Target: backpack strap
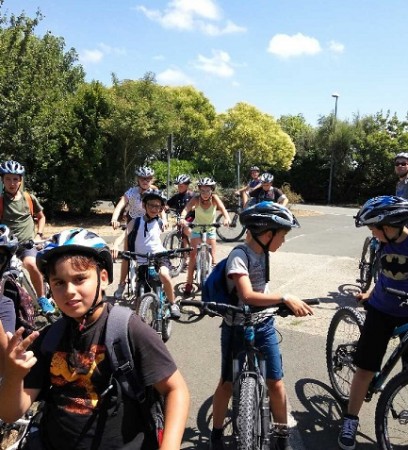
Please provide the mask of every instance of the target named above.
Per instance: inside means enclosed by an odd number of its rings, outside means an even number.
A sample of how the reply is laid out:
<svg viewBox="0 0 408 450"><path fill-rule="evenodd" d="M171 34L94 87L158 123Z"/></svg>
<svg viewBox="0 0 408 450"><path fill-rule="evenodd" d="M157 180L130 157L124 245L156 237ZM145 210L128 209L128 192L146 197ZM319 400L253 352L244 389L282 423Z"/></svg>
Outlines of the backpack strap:
<svg viewBox="0 0 408 450"><path fill-rule="evenodd" d="M27 191L23 191L23 195L29 208L31 216L35 217L34 216L34 208L33 201L31 196ZM3 217L4 203L4 197L2 194L0 197L0 219L4 218Z"/></svg>
<svg viewBox="0 0 408 450"><path fill-rule="evenodd" d="M139 216L137 217L136 217L134 221L134 225L127 237L128 241L128 248L130 252L135 252L135 242L140 224L141 222L141 217Z"/></svg>
<svg viewBox="0 0 408 450"><path fill-rule="evenodd" d="M135 373L135 366L129 342L128 332L129 326L129 319L133 313L130 308L116 305L110 311L108 316L106 329L105 344L112 368L114 377L119 383L125 394L132 398L143 401L145 393Z"/></svg>
<svg viewBox="0 0 408 450"><path fill-rule="evenodd" d="M43 354L49 354L54 353L58 345L61 340L64 333L67 325L67 321L64 316L49 326L47 333L45 335L40 347Z"/></svg>
<svg viewBox="0 0 408 450"><path fill-rule="evenodd" d="M231 304L237 306L239 302L239 300L237 290L235 286L234 287L230 293L229 291ZM247 247L243 244L236 246L233 250L238 249L242 250L245 254L247 258L247 265L248 271L249 273L250 261L249 255L247 251ZM225 278L226 280L228 276L227 271L227 263L225 266ZM232 250L228 257L228 259L232 252Z"/></svg>

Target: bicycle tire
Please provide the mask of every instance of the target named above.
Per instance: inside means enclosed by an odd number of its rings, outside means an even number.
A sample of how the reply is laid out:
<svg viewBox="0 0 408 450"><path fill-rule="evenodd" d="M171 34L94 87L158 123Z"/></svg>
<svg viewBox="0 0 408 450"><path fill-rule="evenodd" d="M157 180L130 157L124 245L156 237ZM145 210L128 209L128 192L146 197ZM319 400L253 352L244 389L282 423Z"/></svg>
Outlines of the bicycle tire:
<svg viewBox="0 0 408 450"><path fill-rule="evenodd" d="M200 277L198 281L199 283L199 288L203 289L202 288L209 274L210 270L211 258L208 247L206 246L207 247L202 247L200 251L201 255L200 256Z"/></svg>
<svg viewBox="0 0 408 450"><path fill-rule="evenodd" d="M156 317L159 300L155 293L150 292L144 294L139 298L138 303L137 313L141 318L142 320L156 331L157 331L157 322Z"/></svg>
<svg viewBox="0 0 408 450"><path fill-rule="evenodd" d="M374 264L375 252L372 247L371 242L374 237L366 237L363 246L361 257L359 264L360 276L359 280L361 290L363 293L367 292L371 285L373 278L374 273L374 269L373 264Z"/></svg>
<svg viewBox="0 0 408 450"><path fill-rule="evenodd" d="M326 361L329 377L334 393L334 397L343 405L348 402L351 382L356 370L353 360L357 344L364 322L364 317L360 312L353 308L347 306L339 309L334 315L330 323L326 343Z"/></svg>
<svg viewBox="0 0 408 450"><path fill-rule="evenodd" d="M375 418L375 428L377 440L380 450L400 450L408 448L408 371L403 371L392 378L385 387L380 396L376 407Z"/></svg>
<svg viewBox="0 0 408 450"><path fill-rule="evenodd" d="M180 249L183 245L182 238L178 230L174 230L169 233L166 236L162 245L168 250ZM173 278L178 276L181 272L183 268L185 259L183 255L184 254L180 254L176 257L172 257L171 259L170 276Z"/></svg>
<svg viewBox="0 0 408 450"><path fill-rule="evenodd" d="M255 378L250 376L242 379L239 394L239 398L237 418L237 450L253 450L260 449L259 444L259 428L260 424L259 415L259 399L256 380Z"/></svg>
<svg viewBox="0 0 408 450"><path fill-rule="evenodd" d="M136 296L137 290L137 265L135 261L130 259L129 264L129 289L128 293L130 299L134 297L135 294Z"/></svg>
<svg viewBox="0 0 408 450"><path fill-rule="evenodd" d="M165 301L162 307L161 333L162 340L166 343L170 338L171 335L173 322L170 317L170 304L165 297L164 291L160 291L160 297L158 292L157 294L160 299L162 295L165 300Z"/></svg>
<svg viewBox="0 0 408 450"><path fill-rule="evenodd" d="M230 226L228 227L222 224L224 219L223 215L221 214L217 217L216 222L222 225L216 228L216 234L222 241L227 242L234 242L240 240L245 233L245 229L240 222L238 212L231 210L227 210L230 218Z"/></svg>

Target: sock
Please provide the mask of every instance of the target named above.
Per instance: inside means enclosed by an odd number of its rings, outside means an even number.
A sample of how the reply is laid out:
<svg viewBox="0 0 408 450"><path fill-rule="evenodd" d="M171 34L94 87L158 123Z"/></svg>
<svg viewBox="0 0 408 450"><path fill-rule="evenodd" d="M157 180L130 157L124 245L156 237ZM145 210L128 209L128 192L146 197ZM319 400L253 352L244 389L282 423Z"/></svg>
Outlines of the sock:
<svg viewBox="0 0 408 450"><path fill-rule="evenodd" d="M220 440L222 438L223 434L223 429L221 428L222 429L217 428L213 428L212 432L211 433L211 441L218 440Z"/></svg>

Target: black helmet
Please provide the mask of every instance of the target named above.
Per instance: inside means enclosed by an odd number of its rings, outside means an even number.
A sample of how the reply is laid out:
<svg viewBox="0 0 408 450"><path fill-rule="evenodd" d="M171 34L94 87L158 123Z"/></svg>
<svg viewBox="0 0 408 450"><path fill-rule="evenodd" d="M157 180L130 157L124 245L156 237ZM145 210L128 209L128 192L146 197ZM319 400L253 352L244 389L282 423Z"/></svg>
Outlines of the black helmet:
<svg viewBox="0 0 408 450"><path fill-rule="evenodd" d="M367 201L359 211L355 217L355 223L356 227L371 225L380 227L384 225L393 226L397 228L402 228L408 221L408 202L405 198L393 196L381 196L375 197Z"/></svg>
<svg viewBox="0 0 408 450"><path fill-rule="evenodd" d="M167 200L166 198L161 191L157 190L148 190L143 194L142 199L143 204L146 204L148 201L153 200L160 200L162 206L165 206Z"/></svg>
<svg viewBox="0 0 408 450"><path fill-rule="evenodd" d="M56 255L61 255L65 253L74 252L95 257L101 264L102 267L106 269L108 273L109 283L113 282L113 262L110 250L105 241L93 232L82 228L70 230L66 230L53 235L48 245L36 255L36 263L39 270L46 275L48 265L51 258Z"/></svg>
<svg viewBox="0 0 408 450"><path fill-rule="evenodd" d="M270 230L286 229L297 228L301 226L293 214L285 207L270 201L264 201L246 209L240 214L240 220L241 224L251 231L252 234L258 235Z"/></svg>
<svg viewBox="0 0 408 450"><path fill-rule="evenodd" d="M18 162L13 160L9 160L4 162L0 164L0 175L11 174L19 175L23 176L25 173L25 168Z"/></svg>

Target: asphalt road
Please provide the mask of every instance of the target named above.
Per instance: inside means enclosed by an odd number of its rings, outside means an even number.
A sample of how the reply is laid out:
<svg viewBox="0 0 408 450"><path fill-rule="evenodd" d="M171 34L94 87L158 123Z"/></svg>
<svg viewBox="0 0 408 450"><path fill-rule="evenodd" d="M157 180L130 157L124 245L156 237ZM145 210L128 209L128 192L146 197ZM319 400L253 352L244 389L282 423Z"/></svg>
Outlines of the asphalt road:
<svg viewBox="0 0 408 450"><path fill-rule="evenodd" d="M290 422L292 426L292 445L295 450L326 450L337 449L337 438L341 414L340 408L330 393L325 361L325 340L330 319L340 305L354 305L353 294L357 292L358 262L363 242L368 230L355 228L353 217L355 209L303 205L299 208L315 211L310 215L298 217L302 227L289 233L283 247L271 257L271 289L285 293L290 292L302 298L320 298L320 305L314 308L315 315L305 319L287 318L277 318L277 326L282 336L281 348L283 355L285 378L291 412ZM207 449L209 432L208 415L211 411L211 398L219 377L220 370L219 337L220 318L206 318L194 323L188 323L184 320L175 324L168 346L187 381L191 394L191 408L182 449ZM364 405L358 437L359 449L364 450L376 448L374 429L374 412L376 397L372 402ZM218 248L219 259L228 254L233 245L220 242ZM185 278L184 273L175 281L176 289L180 294ZM118 274L119 265L115 264L115 270Z"/></svg>

